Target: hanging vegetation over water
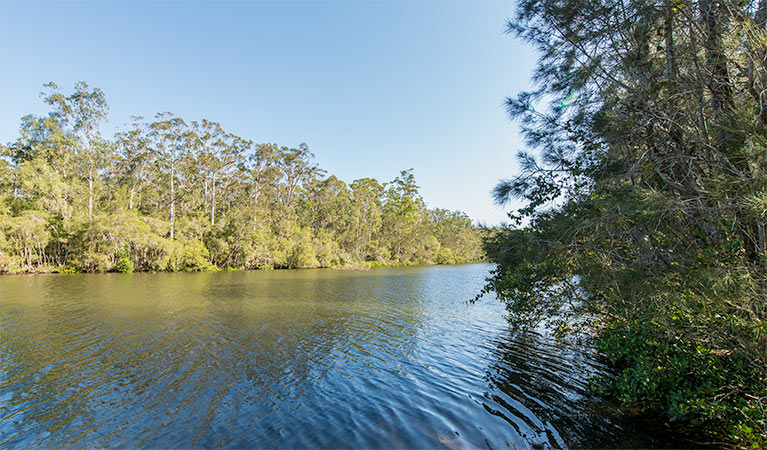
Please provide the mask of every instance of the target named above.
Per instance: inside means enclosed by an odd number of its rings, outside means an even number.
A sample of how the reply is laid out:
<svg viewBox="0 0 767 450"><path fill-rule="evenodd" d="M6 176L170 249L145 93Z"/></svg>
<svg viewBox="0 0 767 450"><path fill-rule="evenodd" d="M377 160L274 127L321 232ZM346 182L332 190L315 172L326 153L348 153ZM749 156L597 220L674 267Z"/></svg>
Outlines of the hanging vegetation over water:
<svg viewBox="0 0 767 450"><path fill-rule="evenodd" d="M43 96L52 109L47 117L23 116L18 139L0 148L0 272L89 271L166 271L241 268L365 267L371 265L474 262L482 258L479 233L465 213L427 208L419 193L412 170L404 171L389 184L365 177L347 184L318 167L306 144L293 148L257 143L225 131L220 124L206 120L188 122L169 113L158 114L152 121L140 117L110 140L102 137L98 128L107 115L107 104L103 92L80 81L68 96L51 82Z"/></svg>
<svg viewBox="0 0 767 450"><path fill-rule="evenodd" d="M597 344L617 370L616 378L596 381L595 387L625 405L709 432L716 441L756 448L767 447L767 129L767 1L745 1L521 0L508 31L537 47L540 57L534 77L537 87L508 101L509 114L519 121L532 153L519 153L521 171L515 178L500 182L494 192L499 203L514 197L527 201L512 217L517 224L495 235L485 243L489 256L500 264L488 286L506 302L512 321L521 327L547 319L562 332L580 323L597 330Z"/></svg>

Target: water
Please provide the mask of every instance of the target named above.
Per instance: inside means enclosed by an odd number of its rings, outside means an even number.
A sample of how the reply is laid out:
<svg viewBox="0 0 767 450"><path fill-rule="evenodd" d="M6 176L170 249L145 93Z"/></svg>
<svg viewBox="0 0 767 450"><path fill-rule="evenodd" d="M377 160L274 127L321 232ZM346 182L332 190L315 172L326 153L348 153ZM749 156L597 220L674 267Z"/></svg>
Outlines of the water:
<svg viewBox="0 0 767 450"><path fill-rule="evenodd" d="M626 419L605 403L587 394L586 377L606 370L587 349L568 346L540 334L511 332L503 318L503 307L491 297L472 305L466 303L481 287L489 265L375 269L362 272L323 270L173 274L117 274L12 276L0 278L0 447L286 448L481 448L656 447L660 442L627 426Z"/></svg>

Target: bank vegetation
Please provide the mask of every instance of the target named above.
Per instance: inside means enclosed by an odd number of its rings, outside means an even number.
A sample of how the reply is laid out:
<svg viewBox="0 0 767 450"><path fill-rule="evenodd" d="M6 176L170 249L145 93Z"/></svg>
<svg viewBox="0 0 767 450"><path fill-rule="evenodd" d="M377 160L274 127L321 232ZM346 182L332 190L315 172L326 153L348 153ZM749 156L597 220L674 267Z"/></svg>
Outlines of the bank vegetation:
<svg viewBox="0 0 767 450"><path fill-rule="evenodd" d="M535 88L508 100L508 111L520 123L530 151L519 153L520 173L499 183L494 193L500 203L512 198L524 199L524 207L511 214L514 224L487 240L488 253L499 265L488 287L507 303L512 323L525 327L547 320L563 334L581 325L597 333L596 344L616 370L616 377L594 381L595 388L630 410L656 416L686 428L693 427L707 441L747 448L767 448L767 1L704 0L521 0L508 31L536 47L540 55L534 76Z"/></svg>
<svg viewBox="0 0 767 450"><path fill-rule="evenodd" d="M288 147L252 141L227 131L220 124L209 120L188 121L169 113L161 113L150 119L138 118L108 139L99 132L109 110L103 91L80 81L68 94L51 82L40 95L51 108L48 115L22 117L18 139L0 147L0 272L198 271L220 268L250 269L331 267L364 268L376 265L447 264L481 261L480 231L462 212L428 208L419 193L412 170L404 170L392 181L385 184L371 178L359 178L348 184L317 166L307 145Z"/></svg>

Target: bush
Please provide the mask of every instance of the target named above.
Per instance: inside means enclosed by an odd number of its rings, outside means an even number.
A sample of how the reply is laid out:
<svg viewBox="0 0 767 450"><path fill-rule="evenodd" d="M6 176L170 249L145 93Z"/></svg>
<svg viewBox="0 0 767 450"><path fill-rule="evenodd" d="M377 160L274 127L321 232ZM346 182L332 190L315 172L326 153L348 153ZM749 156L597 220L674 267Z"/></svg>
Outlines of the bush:
<svg viewBox="0 0 767 450"><path fill-rule="evenodd" d="M652 323L614 319L599 332L598 347L617 370L617 377L595 380L594 386L597 392L612 395L624 406L652 412L673 422L683 422L708 430L728 430L728 434L719 434L722 439L739 441L755 448L763 448L767 443L764 409L767 404L767 381L755 370L749 369L735 353L728 349L705 348L701 342L686 338L673 330ZM677 317L677 320L693 319Z"/></svg>
<svg viewBox="0 0 767 450"><path fill-rule="evenodd" d="M445 247L441 247L437 253L435 260L436 264L455 264L456 260L454 253L452 249Z"/></svg>
<svg viewBox="0 0 767 450"><path fill-rule="evenodd" d="M188 271L207 271L212 270L216 267L209 262L209 253L206 247L200 240L195 239L180 244L183 248L180 253L180 257L177 261L175 266L177 270Z"/></svg>
<svg viewBox="0 0 767 450"><path fill-rule="evenodd" d="M10 255L1 250L0 251L0 273L5 272L10 272L15 265L13 260Z"/></svg>
<svg viewBox="0 0 767 450"><path fill-rule="evenodd" d="M124 255L119 258L116 265L116 271L122 273L134 273L134 263L129 257Z"/></svg>
<svg viewBox="0 0 767 450"><path fill-rule="evenodd" d="M680 264L670 264L663 270L600 264L601 258L592 251L574 252L567 246L529 244L549 240L546 233L559 234L557 226L537 232L515 230L488 238L487 251L499 264L486 289L495 291L506 304L512 324L516 326L535 325L545 318L554 326L560 319L571 331L586 328L595 335L598 348L615 370L615 376L592 380L597 393L612 396L624 407L698 429L717 440L754 448L767 446L767 378L765 374L767 323L759 317L758 305L764 304L761 294L751 289L748 279L723 279L719 268L686 269ZM574 268L587 276L578 276Z"/></svg>

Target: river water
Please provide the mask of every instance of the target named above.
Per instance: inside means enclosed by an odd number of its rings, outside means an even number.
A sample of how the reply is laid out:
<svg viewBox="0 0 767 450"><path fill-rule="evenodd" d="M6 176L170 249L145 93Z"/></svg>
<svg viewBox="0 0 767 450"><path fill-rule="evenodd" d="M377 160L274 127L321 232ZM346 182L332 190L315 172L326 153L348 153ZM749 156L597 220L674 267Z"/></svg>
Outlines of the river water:
<svg viewBox="0 0 767 450"><path fill-rule="evenodd" d="M567 345L541 334L512 332L503 318L504 307L491 297L466 304L480 289L491 266L477 265L373 269L368 271L315 270L158 274L121 274L8 276L0 278L0 447L295 448L502 448L657 447L665 444L629 426L630 421L587 392L587 377L606 370L588 349Z"/></svg>

